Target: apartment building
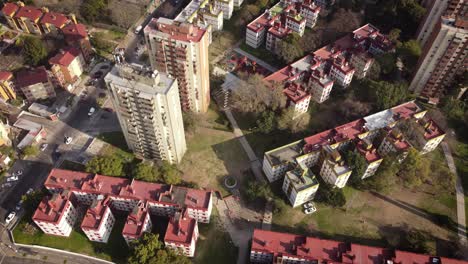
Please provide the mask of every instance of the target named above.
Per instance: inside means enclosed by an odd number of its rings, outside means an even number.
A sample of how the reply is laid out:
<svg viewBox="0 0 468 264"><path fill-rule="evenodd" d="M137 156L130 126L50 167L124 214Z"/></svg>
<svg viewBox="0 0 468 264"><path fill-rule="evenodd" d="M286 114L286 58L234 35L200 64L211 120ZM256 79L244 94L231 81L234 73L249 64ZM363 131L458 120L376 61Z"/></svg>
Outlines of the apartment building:
<svg viewBox="0 0 468 264"><path fill-rule="evenodd" d="M128 216L123 229L122 234L128 245L132 240L137 240L146 232L151 232L152 226L152 222L151 220L147 202L139 202L133 209Z"/></svg>
<svg viewBox="0 0 468 264"><path fill-rule="evenodd" d="M3 145L10 146L11 146L12 143L10 137L9 138L10 130L11 129L9 125L2 122L4 121L0 120L0 146L5 146Z"/></svg>
<svg viewBox="0 0 468 264"><path fill-rule="evenodd" d="M346 184L350 176L351 176L352 170L345 162L338 150L334 149L329 146L324 146L323 150L324 154L324 160L321 167L320 171L320 175L325 182L331 185L339 188L343 188Z"/></svg>
<svg viewBox="0 0 468 264"><path fill-rule="evenodd" d="M414 75L411 83L409 89L432 102L437 103L440 98L448 91L446 91L453 83L454 77L465 72L468 65L467 59L468 41L468 19L466 15L468 8L466 1L460 1L450 0L441 18L437 20L432 28L431 32L423 47L423 51L419 59L417 69Z"/></svg>
<svg viewBox="0 0 468 264"><path fill-rule="evenodd" d="M111 99L114 106L128 146L139 157L152 160L161 161L166 161L172 164L180 162L186 150L186 144L179 95L178 82L157 71L153 71L139 67L122 64L118 64L106 75L104 79L111 92Z"/></svg>
<svg viewBox="0 0 468 264"><path fill-rule="evenodd" d="M379 167L383 160L383 159L379 154L377 150L369 139L364 139L357 142L355 151L364 157L364 158L366 162L366 167L364 172L363 175L360 175L360 178L363 179L373 176Z"/></svg>
<svg viewBox="0 0 468 264"><path fill-rule="evenodd" d="M107 243L115 223L115 218L110 208L110 199L106 198L102 195L98 195L94 201L92 202L85 215L83 219L81 224L81 228L89 240L102 243Z"/></svg>
<svg viewBox="0 0 468 264"><path fill-rule="evenodd" d="M366 172L363 176L369 177L378 167L381 161L377 155L382 157L393 151L403 155L411 146L398 131L398 126L408 120L410 125L404 131L408 137L412 136L421 146L416 148L423 153L434 149L440 142L445 134L442 130L436 128L435 122L421 126L427 111L423 109L413 101L411 101L394 107L319 133L281 147L265 152L263 162L263 170L268 180L272 182L283 178L287 172L293 169L298 165L304 165L308 167L316 166L320 167L320 175L325 181L338 186L345 186L350 169L343 163L339 152L347 151L351 143L357 144L368 158L368 166ZM360 141L374 142L380 134L384 137L379 146L374 146L379 151L375 151L373 146L365 145ZM419 131L411 126L420 126ZM428 127L431 129L426 131L423 127Z"/></svg>
<svg viewBox="0 0 468 264"><path fill-rule="evenodd" d="M215 0L214 6L211 0L206 0L192 0L176 17L174 20L183 23L187 23L194 24L201 28L204 28L209 34L211 43L211 30L218 31L223 29L224 15L223 9L217 7L223 7L223 4L215 4L219 1ZM232 16L232 10L230 10L231 14Z"/></svg>
<svg viewBox="0 0 468 264"><path fill-rule="evenodd" d="M223 13L223 18L227 20L229 20L232 16L232 14L234 10L234 0L219 0L215 1L215 8L222 11Z"/></svg>
<svg viewBox="0 0 468 264"><path fill-rule="evenodd" d="M57 86L61 87L69 91L73 88L73 84L77 82L82 74L84 70L85 62L84 58L81 53L78 49L73 47L69 47L59 51L55 56L48 60L51 67L51 71L54 77Z"/></svg>
<svg viewBox="0 0 468 264"><path fill-rule="evenodd" d="M34 69L24 70L21 71L16 74L16 85L18 89L22 91L28 101L32 103L33 102L40 99L44 99L55 98L56 94L50 77L47 71L43 65Z"/></svg>
<svg viewBox="0 0 468 264"><path fill-rule="evenodd" d="M45 197L40 203L32 218L35 224L45 233L50 235L63 236L68 237L70 234L79 216L78 210L72 193L66 190L56 193L49 197Z"/></svg>
<svg viewBox="0 0 468 264"><path fill-rule="evenodd" d="M48 8L43 8L44 13L40 21L41 28L43 33L46 34L51 34L57 36L61 33L61 29L65 27L68 24L72 22L76 24L77 23L76 18L72 14L70 18L63 14L55 12L49 12Z"/></svg>
<svg viewBox="0 0 468 264"><path fill-rule="evenodd" d="M196 244L199 234L197 222L195 219L188 217L187 213L183 211L175 214L174 216L170 218L164 238L164 242L165 246L179 253L189 257L193 257L195 253Z"/></svg>
<svg viewBox="0 0 468 264"><path fill-rule="evenodd" d="M235 7L239 8L239 6L240 8L244 0L235 0L233 1L234 7Z"/></svg>
<svg viewBox="0 0 468 264"><path fill-rule="evenodd" d="M13 82L14 80L12 72L6 71L0 71L0 98L6 101L16 99L16 94Z"/></svg>
<svg viewBox="0 0 468 264"><path fill-rule="evenodd" d="M416 39L420 44L423 48L430 36L432 31L435 26L440 20L440 18L447 7L449 0L424 0L419 3L426 9L426 13L423 19L418 28L416 35Z"/></svg>
<svg viewBox="0 0 468 264"><path fill-rule="evenodd" d="M297 115L307 112L310 99L312 99L318 103L321 103L328 99L334 84L336 83L342 87L347 87L351 82L354 76L358 78L364 78L372 65L373 61L373 54L377 54L383 52L391 52L394 47L392 43L373 26L370 24L366 24L347 35L335 41L334 43L321 48L281 69L263 79L268 82L284 84L284 92L288 99L288 107L293 107ZM299 99L306 100L303 104L308 106L305 108L300 108L290 103Z"/></svg>
<svg viewBox="0 0 468 264"><path fill-rule="evenodd" d="M93 53L92 47L89 38L86 28L83 24L71 23L62 28L62 32L66 44L71 47L74 47L80 50L82 54L85 61L89 62Z"/></svg>
<svg viewBox="0 0 468 264"><path fill-rule="evenodd" d="M287 172L283 182L282 189L288 198L289 201L293 207L299 206L313 199L318 189L319 184L314 174L310 171L308 167L304 165L298 165L295 169Z"/></svg>
<svg viewBox="0 0 468 264"><path fill-rule="evenodd" d="M282 0L247 25L246 34L246 44L254 48L258 48L265 43L267 49L275 53L276 44L293 32L303 36L306 26L312 29L315 25L320 11L320 7L316 6L313 0L296 1Z"/></svg>
<svg viewBox="0 0 468 264"><path fill-rule="evenodd" d="M320 239L313 237L255 229L252 235L252 240L250 254L250 263L293 263L300 264L323 263L357 263L362 264L385 263L412 264L420 263L447 264L467 264L467 261L453 259L442 257L419 254L392 249L374 247L331 240Z"/></svg>
<svg viewBox="0 0 468 264"><path fill-rule="evenodd" d="M210 100L209 68L208 55L209 35L207 30L187 23L183 23L165 18L158 19L153 19L144 30L152 68L169 75L173 78L177 79L179 87L179 92L182 110L196 112L207 112Z"/></svg>
<svg viewBox="0 0 468 264"><path fill-rule="evenodd" d="M414 147L422 154L424 154L433 151L441 142L445 138L445 133L431 118L424 117L416 120L408 120L409 126L406 130L411 133L407 133L407 138L413 147Z"/></svg>

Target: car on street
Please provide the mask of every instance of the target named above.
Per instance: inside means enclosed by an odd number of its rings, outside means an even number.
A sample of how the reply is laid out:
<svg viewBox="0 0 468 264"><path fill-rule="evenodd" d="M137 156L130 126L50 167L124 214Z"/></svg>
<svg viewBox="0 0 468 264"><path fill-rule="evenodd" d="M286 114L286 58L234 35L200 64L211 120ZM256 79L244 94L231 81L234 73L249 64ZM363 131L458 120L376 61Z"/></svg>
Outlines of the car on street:
<svg viewBox="0 0 468 264"><path fill-rule="evenodd" d="M110 68L110 66L108 65L104 65L100 66L101 71L102 70L106 70Z"/></svg>
<svg viewBox="0 0 468 264"><path fill-rule="evenodd" d="M11 182L18 181L19 177L17 175L13 174L12 176L7 177L7 182Z"/></svg>
<svg viewBox="0 0 468 264"><path fill-rule="evenodd" d="M93 115L94 114L96 109L93 107L92 106L89 110L88 115L89 117Z"/></svg>
<svg viewBox="0 0 468 264"><path fill-rule="evenodd" d="M16 214L17 213L13 211L9 213L5 220L5 223L8 224L15 218Z"/></svg>
<svg viewBox="0 0 468 264"><path fill-rule="evenodd" d="M140 26L137 26L134 32L135 34L139 34L143 27L141 26L143 25L138 25Z"/></svg>
<svg viewBox="0 0 468 264"><path fill-rule="evenodd" d="M67 144L67 145L71 143L73 139L72 137L65 137L65 144Z"/></svg>
<svg viewBox="0 0 468 264"><path fill-rule="evenodd" d="M29 188L26 193L26 195L32 194L31 193L35 190L33 188Z"/></svg>
<svg viewBox="0 0 468 264"><path fill-rule="evenodd" d="M22 170L18 170L16 173L16 175L20 176L24 173L23 172Z"/></svg>
<svg viewBox="0 0 468 264"><path fill-rule="evenodd" d="M91 76L95 79L98 79L102 77L103 76L103 72L102 71L98 71L96 72Z"/></svg>
<svg viewBox="0 0 468 264"><path fill-rule="evenodd" d="M312 202L308 202L303 205L304 209L304 213L307 214L311 214L317 211L316 207L315 206Z"/></svg>
<svg viewBox="0 0 468 264"><path fill-rule="evenodd" d="M16 204L15 209L16 211L20 211L22 207L24 201L22 199Z"/></svg>
<svg viewBox="0 0 468 264"><path fill-rule="evenodd" d="M1 186L1 188L5 188L10 187L14 184L8 182L7 183L3 183Z"/></svg>
<svg viewBox="0 0 468 264"><path fill-rule="evenodd" d="M47 143L43 143L40 148L41 151L45 151L47 149L48 145Z"/></svg>

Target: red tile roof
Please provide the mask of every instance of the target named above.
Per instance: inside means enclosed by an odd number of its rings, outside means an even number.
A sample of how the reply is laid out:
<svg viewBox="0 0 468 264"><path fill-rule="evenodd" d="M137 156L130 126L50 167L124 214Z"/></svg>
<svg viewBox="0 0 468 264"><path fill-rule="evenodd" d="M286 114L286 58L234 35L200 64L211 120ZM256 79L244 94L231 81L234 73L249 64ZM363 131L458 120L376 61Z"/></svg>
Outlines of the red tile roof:
<svg viewBox="0 0 468 264"><path fill-rule="evenodd" d="M12 72L6 71L0 71L0 81L3 81L10 80L13 76Z"/></svg>
<svg viewBox="0 0 468 264"><path fill-rule="evenodd" d="M142 203L135 207L135 208L128 216L122 232L123 236L128 236L136 238L138 238L142 235L144 230L143 229L144 225L148 220L149 222L149 214L146 203Z"/></svg>
<svg viewBox="0 0 468 264"><path fill-rule="evenodd" d="M94 176L94 174L67 170L60 169L54 168L50 172L44 184L45 188L54 188L74 190L81 190L81 187L85 181L91 180Z"/></svg>
<svg viewBox="0 0 468 264"><path fill-rule="evenodd" d="M14 17L19 18L26 18L36 22L40 19L43 14L43 13L42 9L31 6L24 6L22 7L21 7Z"/></svg>
<svg viewBox="0 0 468 264"><path fill-rule="evenodd" d="M86 27L82 24L77 24L71 23L62 28L62 31L66 41L75 41L87 38L88 35L86 31Z"/></svg>
<svg viewBox="0 0 468 264"><path fill-rule="evenodd" d="M377 152L376 148L372 146L372 143L370 146L365 144L367 143L363 142L365 141L359 140L357 144L356 143L356 148L361 155L363 155L367 162L370 163L377 161L382 159L382 158Z"/></svg>
<svg viewBox="0 0 468 264"><path fill-rule="evenodd" d="M49 60L50 65L51 64L56 64L67 67L72 63L74 59L80 55L80 51L78 49L71 47L61 51Z"/></svg>
<svg viewBox="0 0 468 264"><path fill-rule="evenodd" d="M164 239L165 242L170 242L179 244L190 245L193 238L195 234L195 229L197 226L197 222L195 219L188 217L186 212L183 212L179 215L174 216L170 219L168 224Z"/></svg>
<svg viewBox="0 0 468 264"><path fill-rule="evenodd" d="M46 13L45 13L40 22L40 23L45 24L51 24L53 25L57 28L61 28L66 25L69 21L69 19L64 15L60 13L52 12L48 12Z"/></svg>
<svg viewBox="0 0 468 264"><path fill-rule="evenodd" d="M11 17L12 16L18 11L19 7L17 4L8 2L9 3L5 3L4 7L2 9L3 14L7 15Z"/></svg>
<svg viewBox="0 0 468 264"><path fill-rule="evenodd" d="M335 263L348 264L355 263L364 264L387 263L387 261L392 261L397 264L431 264L435 263L452 264L467 264L467 261L457 260L401 251L375 247L353 244L298 235L255 229L252 238L251 251L267 253L273 255L273 262L275 262L277 257L296 257L308 260L315 260L321 263L324 261ZM442 261L435 262L437 259Z"/></svg>
<svg viewBox="0 0 468 264"><path fill-rule="evenodd" d="M137 198L141 200L152 201L158 201L160 195L165 192L169 191L170 187L169 185L160 184L156 183L152 183L134 180L130 184L122 189L119 195L120 196L128 197Z"/></svg>
<svg viewBox="0 0 468 264"><path fill-rule="evenodd" d="M35 212L32 218L34 221L54 223L58 223L65 212L71 205L70 197L71 193L65 192L64 193L56 194L50 197L44 197Z"/></svg>
<svg viewBox="0 0 468 264"><path fill-rule="evenodd" d="M187 42L199 42L205 36L206 30L197 26L191 25L193 24L183 23L164 18L155 19L153 18L149 24L145 28L144 32L154 32L152 33L161 32L167 34L169 39L177 40Z"/></svg>
<svg viewBox="0 0 468 264"><path fill-rule="evenodd" d="M108 212L111 213L110 211L109 204L110 203L108 199L103 199L101 200L97 200L93 201L93 202L86 212L86 213L81 224L81 228L91 230L98 230L101 225L103 222L105 216Z"/></svg>
<svg viewBox="0 0 468 264"><path fill-rule="evenodd" d="M96 174L93 179L84 182L81 188L82 191L86 191L92 193L102 194L106 195L119 196L121 189L130 184L130 179L126 178L107 176Z"/></svg>
<svg viewBox="0 0 468 264"><path fill-rule="evenodd" d="M445 132L436 124L434 120L430 119L424 119L422 120L418 120L420 121L420 125L422 125L424 130L424 138L427 140L429 140L440 136L445 134Z"/></svg>
<svg viewBox="0 0 468 264"><path fill-rule="evenodd" d="M41 83L46 83L49 81L47 72L44 66L43 66L30 70L23 70L17 73L16 76L16 82L18 87L26 87L34 84Z"/></svg>

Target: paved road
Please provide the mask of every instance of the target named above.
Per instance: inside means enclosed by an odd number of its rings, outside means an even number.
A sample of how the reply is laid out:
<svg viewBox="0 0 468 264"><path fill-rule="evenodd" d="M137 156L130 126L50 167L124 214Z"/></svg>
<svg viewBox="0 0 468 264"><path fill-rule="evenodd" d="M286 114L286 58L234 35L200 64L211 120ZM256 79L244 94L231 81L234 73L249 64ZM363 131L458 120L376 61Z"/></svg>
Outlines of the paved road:
<svg viewBox="0 0 468 264"><path fill-rule="evenodd" d="M442 142L442 148L444 152L447 163L450 170L456 177L456 183L455 187L456 191L457 207L457 216L458 228L457 226L459 238L462 243L466 245L467 241L467 236L465 207L465 196L461 180L456 170L450 148L446 142ZM468 258L468 252L465 252L465 256L466 254Z"/></svg>

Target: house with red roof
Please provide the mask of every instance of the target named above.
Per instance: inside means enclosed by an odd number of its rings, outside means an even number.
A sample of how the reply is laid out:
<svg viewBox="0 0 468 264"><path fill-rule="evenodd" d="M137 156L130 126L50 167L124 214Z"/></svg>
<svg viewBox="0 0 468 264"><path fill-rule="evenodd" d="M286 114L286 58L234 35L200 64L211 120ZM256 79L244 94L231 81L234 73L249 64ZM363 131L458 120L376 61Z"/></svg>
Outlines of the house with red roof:
<svg viewBox="0 0 468 264"><path fill-rule="evenodd" d="M40 99L46 99L55 98L56 94L50 77L47 71L44 66L42 66L32 69L28 69L22 70L16 74L16 87L22 91L28 101L32 103Z"/></svg>
<svg viewBox="0 0 468 264"><path fill-rule="evenodd" d="M66 26L67 24L71 23L71 19L69 18L65 15L60 13L54 12L50 12L47 8L43 8L44 14L41 19L40 22L41 28L43 33L46 34L51 34L57 36L62 28ZM76 19L72 15L72 19L74 19L74 23L76 23Z"/></svg>
<svg viewBox="0 0 468 264"><path fill-rule="evenodd" d="M40 203L32 218L32 219L36 224L44 233L52 235L68 237L70 234L79 216L77 205L71 192L67 191L62 191L64 192L56 193L49 197L45 197Z"/></svg>
<svg viewBox="0 0 468 264"><path fill-rule="evenodd" d="M182 211L183 212L178 213L173 217L170 218L167 229L165 234L164 239L165 246L183 254L189 257L193 257L195 253L195 249L197 240L199 236L198 226L196 220L188 216L186 212Z"/></svg>
<svg viewBox="0 0 468 264"><path fill-rule="evenodd" d="M14 17L14 16L19 9L20 7L21 6L17 4L12 2L8 2L6 3L5 3L1 11L2 14L5 18L10 28L19 30L20 25L18 24L17 23Z"/></svg>
<svg viewBox="0 0 468 264"><path fill-rule="evenodd" d="M85 60L89 61L93 52L92 48L87 31L85 25L77 23L71 23L60 29L64 37L65 41L68 46L74 47L80 50Z"/></svg>
<svg viewBox="0 0 468 264"><path fill-rule="evenodd" d="M385 135L383 140L378 149L378 153L382 156L386 156L390 153L397 153L397 158L401 163L406 157L410 148L411 148L411 144L405 139L399 128L395 127L396 128L390 128L383 131L384 135Z"/></svg>
<svg viewBox="0 0 468 264"><path fill-rule="evenodd" d="M359 139L357 143L356 142L356 147L355 151L364 157L364 158L366 162L366 167L364 171L363 175L360 176L361 179L364 179L368 177L373 176L379 167L383 160L383 159L380 155L377 150L369 139Z"/></svg>
<svg viewBox="0 0 468 264"><path fill-rule="evenodd" d="M96 242L107 243L113 228L115 222L115 218L110 208L110 199L105 197L104 195L99 195L92 203L86 212L81 224L81 228L89 240Z"/></svg>
<svg viewBox="0 0 468 264"><path fill-rule="evenodd" d="M81 52L77 48L73 47L69 47L59 51L55 56L48 60L51 67L51 71L57 84L56 86L59 86L67 90L71 90L73 88L73 84L77 82L84 71L85 61L83 57Z"/></svg>
<svg viewBox="0 0 468 264"><path fill-rule="evenodd" d="M41 34L41 27L39 22L43 15L44 11L40 8L35 7L31 6L25 6L22 2L18 2L19 10L14 14L13 18L16 22L17 28L27 33L34 34Z"/></svg>
<svg viewBox="0 0 468 264"><path fill-rule="evenodd" d="M133 209L127 218L123 229L122 234L128 245L131 241L139 239L145 232L151 232L152 224L149 211L147 202L139 202Z"/></svg>
<svg viewBox="0 0 468 264"><path fill-rule="evenodd" d="M0 71L0 98L6 101L16 99L16 93L14 87L13 81L14 79L13 77L13 73L8 71Z"/></svg>

